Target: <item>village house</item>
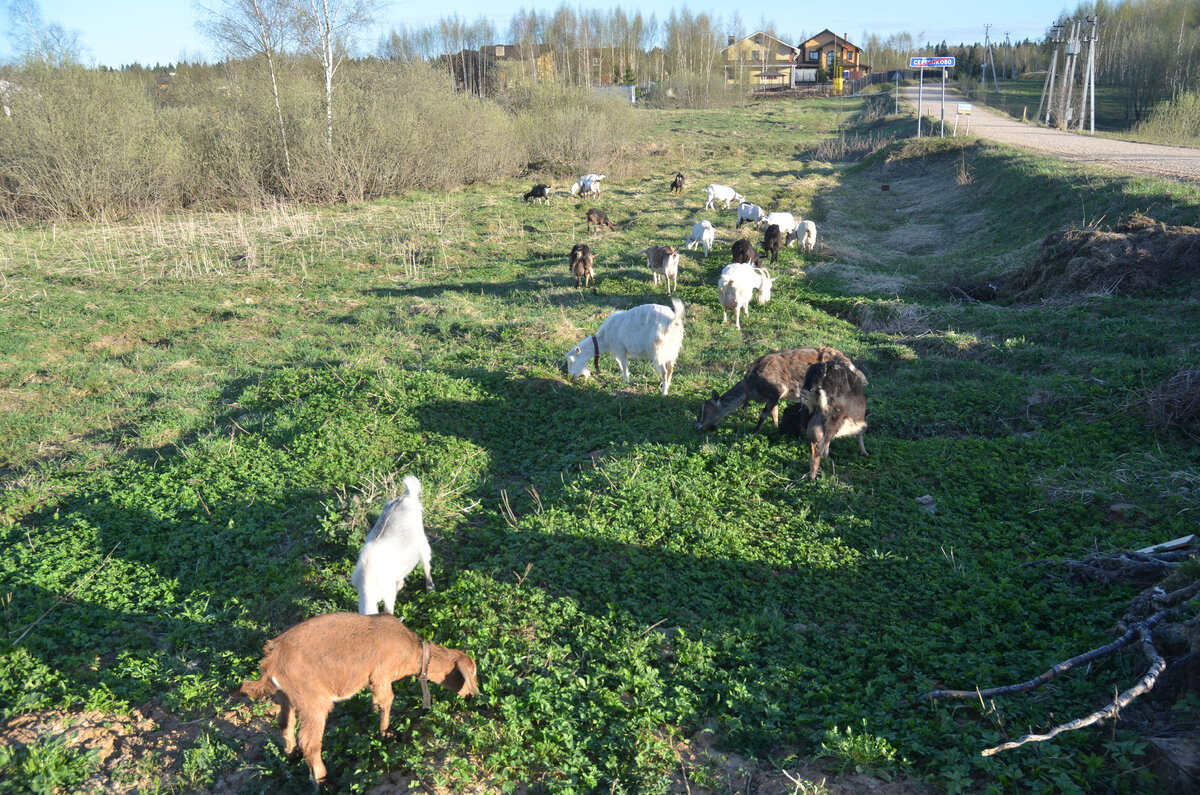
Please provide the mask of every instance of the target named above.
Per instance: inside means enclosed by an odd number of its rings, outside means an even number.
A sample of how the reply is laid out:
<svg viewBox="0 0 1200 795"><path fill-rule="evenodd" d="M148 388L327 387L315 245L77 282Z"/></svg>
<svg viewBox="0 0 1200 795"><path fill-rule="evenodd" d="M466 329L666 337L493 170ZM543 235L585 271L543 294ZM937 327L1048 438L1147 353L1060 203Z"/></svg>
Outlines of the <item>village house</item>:
<svg viewBox="0 0 1200 795"><path fill-rule="evenodd" d="M844 37L826 29L799 45L800 52L798 70L805 74L797 82L816 82L818 67L823 66L827 74L831 73L836 60L840 57L844 72L843 77L848 80L859 79L869 73L869 68L861 64L862 49L852 44Z"/></svg>
<svg viewBox="0 0 1200 795"><path fill-rule="evenodd" d="M799 49L766 32L760 30L739 40L730 35L727 47L721 50L726 83L749 83L764 87L792 87L799 81L796 72Z"/></svg>

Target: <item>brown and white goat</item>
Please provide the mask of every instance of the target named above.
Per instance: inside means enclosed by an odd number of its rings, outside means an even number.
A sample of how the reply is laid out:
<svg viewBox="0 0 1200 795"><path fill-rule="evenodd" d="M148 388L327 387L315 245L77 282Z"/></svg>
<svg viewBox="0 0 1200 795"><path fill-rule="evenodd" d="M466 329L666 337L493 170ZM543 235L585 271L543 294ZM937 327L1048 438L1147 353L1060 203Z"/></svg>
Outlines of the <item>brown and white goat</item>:
<svg viewBox="0 0 1200 795"><path fill-rule="evenodd" d="M582 283L585 287L590 284L594 287L594 256L588 245L580 243L572 247L569 259L570 268L575 281L575 286L579 287Z"/></svg>
<svg viewBox="0 0 1200 795"><path fill-rule="evenodd" d="M655 246L641 251L647 258L648 264L652 273L652 283L657 287L660 277L665 281L668 295L671 293L673 280L677 291L677 281L680 257L676 248L672 246Z"/></svg>
<svg viewBox="0 0 1200 795"><path fill-rule="evenodd" d="M801 346L767 354L756 359L749 367L743 379L720 396L714 389L711 399L704 401L697 416L696 429L704 431L712 430L723 419L738 409L752 402L765 403L754 430L758 432L769 415L775 426L779 426L778 403L782 400L799 400L800 392L810 368L815 364L836 359L844 362L865 384L866 380L842 352L826 347Z"/></svg>
<svg viewBox="0 0 1200 795"><path fill-rule="evenodd" d="M372 689L374 707L380 711L380 732L387 737L393 694L392 681L415 674L424 682L426 678L461 696L478 695L475 660L463 652L423 641L391 614L363 615L352 613L336 613L314 617L295 626L265 644L260 679L243 681L240 692L253 699L272 698L281 706L279 722L283 731L285 752L290 754L296 749L296 724L299 717L299 746L310 769L313 782L318 788L327 773L320 755L325 721L335 702L349 699L368 685Z"/></svg>
<svg viewBox="0 0 1200 795"><path fill-rule="evenodd" d="M798 403L791 404L784 412L780 430L786 434L796 436L806 435L810 441L811 452L809 478L815 480L819 472L821 458L828 456L829 446L833 439L845 436L856 436L861 454L866 455L863 434L867 427L865 420L866 400L862 375L847 361L835 359L813 364L807 372Z"/></svg>
<svg viewBox="0 0 1200 795"><path fill-rule="evenodd" d="M616 227L609 219L605 212L596 208L588 209L586 216L590 233L594 228L598 232L602 226L608 226L611 230L615 231Z"/></svg>

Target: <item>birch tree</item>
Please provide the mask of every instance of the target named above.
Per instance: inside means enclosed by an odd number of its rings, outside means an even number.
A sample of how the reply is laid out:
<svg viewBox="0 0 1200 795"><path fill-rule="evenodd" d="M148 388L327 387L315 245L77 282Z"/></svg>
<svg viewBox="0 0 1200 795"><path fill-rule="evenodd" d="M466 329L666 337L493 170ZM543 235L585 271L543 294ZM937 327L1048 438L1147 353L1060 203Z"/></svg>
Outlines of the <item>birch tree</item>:
<svg viewBox="0 0 1200 795"><path fill-rule="evenodd" d="M262 56L267 66L275 108L284 163L286 180L291 180L291 163L286 129L279 95L276 62L290 44L295 44L297 29L297 16L294 8L288 0L223 0L213 7L197 6L203 16L196 26L227 55L234 57Z"/></svg>
<svg viewBox="0 0 1200 795"><path fill-rule="evenodd" d="M331 150L333 145L333 79L338 68L346 56L348 48L357 32L373 23L377 0L308 0L307 6L301 6L301 36L317 56L323 70L324 86L324 104L327 126L327 142Z"/></svg>
<svg viewBox="0 0 1200 795"><path fill-rule="evenodd" d="M37 0L10 0L6 7L12 26L9 33L9 38L17 52L42 61L45 65L58 66L78 62L82 48L77 31L68 31L57 23L46 23Z"/></svg>

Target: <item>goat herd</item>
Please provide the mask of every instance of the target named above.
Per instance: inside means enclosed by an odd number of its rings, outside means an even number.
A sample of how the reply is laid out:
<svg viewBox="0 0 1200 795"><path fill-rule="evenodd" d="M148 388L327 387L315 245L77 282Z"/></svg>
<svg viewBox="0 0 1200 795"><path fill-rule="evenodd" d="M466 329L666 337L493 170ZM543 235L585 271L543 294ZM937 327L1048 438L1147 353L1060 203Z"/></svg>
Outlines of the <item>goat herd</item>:
<svg viewBox="0 0 1200 795"><path fill-rule="evenodd" d="M809 478L817 478L821 458L827 455L830 441L840 436L857 436L860 452L866 453L862 435L865 430L865 377L844 354L831 348L802 346L768 354L751 363L744 379L723 395L715 394L701 406L696 428L709 431L723 418L751 401L766 403L755 430L759 430L768 414L783 433L796 436L807 435L811 448ZM612 312L597 330L567 351L567 372L573 377L586 377L599 370L601 353L612 353L625 380L629 382L629 359L647 359L662 379L662 395L667 396L683 338L684 305L676 298L671 298L672 309L655 303ZM704 209L715 209L718 201L726 208L738 201L738 228L749 222L765 228L763 254L775 261L782 246L799 242L803 251L812 252L816 241L816 224L809 220L797 220L790 212L766 212L727 185L708 184ZM760 264L759 255L749 240L740 237L732 247L732 263L724 267L716 284L726 323L731 309L735 314L735 325L740 329L740 312L749 313L749 302L756 292L759 305L769 301L774 280ZM679 251L673 246L654 246L639 252L646 256L655 286L663 279L669 296L679 268ZM585 243L573 247L569 260L576 285L593 283L593 254ZM711 221L698 220L684 242L690 250L702 243L707 258L716 234ZM571 195L598 196L604 175L586 174L571 186ZM604 212L593 208L587 212L589 231L613 225ZM522 198L549 201L550 185L537 184ZM671 192L681 196L686 181L683 173L677 173L670 184ZM782 427L778 413L779 400L797 401L785 410Z"/></svg>
<svg viewBox="0 0 1200 795"><path fill-rule="evenodd" d="M281 706L279 718L288 755L296 749L296 727L299 718L299 748L310 768L313 783L319 788L327 773L320 755L325 721L334 704L369 686L380 715L380 732L387 736L394 680L415 674L421 682L425 708L430 708L429 679L462 696L478 695L476 663L466 653L422 640L392 615L397 593L419 562L423 567L427 590L434 590L430 569L431 550L424 532L420 482L411 476L404 478L405 494L387 502L365 541L351 579L359 595L359 613L334 613L308 619L265 644L260 679L243 681L240 692L254 699L270 697ZM810 479L815 479L833 438L854 435L864 455L866 378L844 354L832 348L803 346L770 353L755 359L740 382L702 403L695 428L710 431L720 420L751 402L764 403L754 432L758 432L769 415L781 432L810 440ZM599 371L600 353L612 353L627 383L629 359L648 359L662 378L662 394L667 396L683 336L684 304L674 296L669 307L651 303L613 312L598 329L567 352L567 370L573 378ZM817 226L811 221L798 221L788 212L766 212L726 185L707 185L705 209L738 202L738 227L751 222L765 229L763 254L775 262L782 246L800 242L804 251L814 250ZM750 242L742 237L732 246L733 262L723 269L717 287L724 312L734 311L736 327L755 292L760 306L769 300L773 281ZM654 246L644 250L656 286L662 278L669 296L678 274L680 254L674 246ZM593 254L587 244L576 244L569 255L576 286L594 284ZM685 241L690 250L701 244L707 258L716 233L709 220L698 221ZM571 195L598 196L604 175L588 174L573 183ZM600 209L587 211L588 231L617 228ZM538 184L523 199L550 202L550 185ZM677 173L669 187L681 196L686 177ZM779 401L791 401L780 419ZM386 613L377 614L380 601Z"/></svg>

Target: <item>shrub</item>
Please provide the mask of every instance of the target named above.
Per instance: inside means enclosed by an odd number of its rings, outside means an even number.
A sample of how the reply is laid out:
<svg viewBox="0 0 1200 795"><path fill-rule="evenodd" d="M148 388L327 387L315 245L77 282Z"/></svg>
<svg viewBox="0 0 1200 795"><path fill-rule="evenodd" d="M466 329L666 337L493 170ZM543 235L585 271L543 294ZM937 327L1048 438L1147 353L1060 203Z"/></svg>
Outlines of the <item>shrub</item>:
<svg viewBox="0 0 1200 795"><path fill-rule="evenodd" d="M1160 143L1184 146L1200 146L1200 92L1183 91L1170 100L1157 105L1147 118L1137 124L1134 129L1134 134Z"/></svg>

